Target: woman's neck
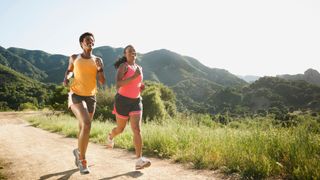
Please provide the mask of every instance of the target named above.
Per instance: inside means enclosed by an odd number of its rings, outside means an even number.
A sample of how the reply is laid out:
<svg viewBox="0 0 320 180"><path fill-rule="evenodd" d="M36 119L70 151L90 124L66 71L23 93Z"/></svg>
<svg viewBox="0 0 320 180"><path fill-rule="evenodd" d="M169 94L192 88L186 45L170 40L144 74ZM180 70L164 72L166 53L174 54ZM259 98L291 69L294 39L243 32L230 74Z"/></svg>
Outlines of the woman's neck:
<svg viewBox="0 0 320 180"><path fill-rule="evenodd" d="M131 61L126 60L128 61L126 62L130 65L134 65L135 64L135 60Z"/></svg>
<svg viewBox="0 0 320 180"><path fill-rule="evenodd" d="M93 50L87 51L84 50L81 55L83 58L91 58L92 56L92 51Z"/></svg>

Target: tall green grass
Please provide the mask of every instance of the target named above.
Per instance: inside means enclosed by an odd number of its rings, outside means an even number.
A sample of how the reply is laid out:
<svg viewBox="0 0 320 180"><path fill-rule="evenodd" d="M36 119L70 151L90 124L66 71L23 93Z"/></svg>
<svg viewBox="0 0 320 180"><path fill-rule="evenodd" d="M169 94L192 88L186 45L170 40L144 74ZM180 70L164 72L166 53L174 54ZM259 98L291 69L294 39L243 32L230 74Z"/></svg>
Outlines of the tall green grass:
<svg viewBox="0 0 320 180"><path fill-rule="evenodd" d="M191 163L194 168L203 169L220 169L227 173L239 173L245 178L259 179L269 177L278 177L294 179L320 179L320 117L302 116L297 117L298 125L284 128L277 123L271 118L260 118L250 119L246 118L231 122L227 125L223 125L214 122L207 116L188 116L180 114L176 118L160 121L148 122L143 124L142 130L144 146L143 153L163 158L170 158L178 162L185 163ZM28 119L35 126L54 132L58 132L70 137L76 137L78 124L74 118L66 115L59 116L36 116ZM91 141L104 144L106 135L115 125L113 122L109 121L104 122L94 121L92 126L91 135ZM127 127L123 134L116 138L116 147L134 150L130 127Z"/></svg>

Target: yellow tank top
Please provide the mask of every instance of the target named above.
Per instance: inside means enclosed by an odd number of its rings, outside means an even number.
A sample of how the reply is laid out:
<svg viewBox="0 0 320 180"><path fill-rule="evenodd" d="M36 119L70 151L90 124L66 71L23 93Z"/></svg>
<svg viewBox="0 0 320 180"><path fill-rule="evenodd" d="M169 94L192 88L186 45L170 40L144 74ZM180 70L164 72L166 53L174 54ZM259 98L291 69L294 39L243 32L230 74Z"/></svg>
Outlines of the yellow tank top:
<svg viewBox="0 0 320 180"><path fill-rule="evenodd" d="M95 95L97 91L96 78L97 73L97 69L95 61L95 56L89 59L82 58L80 54L79 54L73 63L74 67L73 72L74 74L74 78L72 83L70 86L70 91L78 95L83 96L93 96Z"/></svg>

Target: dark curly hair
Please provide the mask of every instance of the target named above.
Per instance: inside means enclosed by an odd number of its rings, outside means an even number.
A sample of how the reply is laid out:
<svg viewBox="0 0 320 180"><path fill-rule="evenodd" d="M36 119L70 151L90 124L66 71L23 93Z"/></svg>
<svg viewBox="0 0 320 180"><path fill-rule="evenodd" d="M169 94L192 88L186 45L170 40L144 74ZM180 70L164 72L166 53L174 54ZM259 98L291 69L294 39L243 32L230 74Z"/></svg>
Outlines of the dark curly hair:
<svg viewBox="0 0 320 180"><path fill-rule="evenodd" d="M89 32L87 32L83 33L79 38L79 42L81 47L81 42L83 42L84 38L88 36L89 36L93 37L94 40L94 36L93 34Z"/></svg>

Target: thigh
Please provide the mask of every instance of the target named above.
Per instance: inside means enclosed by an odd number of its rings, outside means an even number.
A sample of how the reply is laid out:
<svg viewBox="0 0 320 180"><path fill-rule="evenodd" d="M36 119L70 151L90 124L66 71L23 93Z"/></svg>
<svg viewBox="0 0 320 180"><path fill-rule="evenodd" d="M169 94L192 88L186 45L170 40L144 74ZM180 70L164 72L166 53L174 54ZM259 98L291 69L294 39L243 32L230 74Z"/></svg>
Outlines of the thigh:
<svg viewBox="0 0 320 180"><path fill-rule="evenodd" d="M140 130L141 128L142 119L142 115L140 114L133 114L135 115L130 115L130 124L132 129L135 130Z"/></svg>
<svg viewBox="0 0 320 180"><path fill-rule="evenodd" d="M116 117L116 121L118 128L124 129L129 118L124 118Z"/></svg>
<svg viewBox="0 0 320 180"><path fill-rule="evenodd" d="M90 120L90 116L87 110L84 106L82 102L77 104L72 104L71 107L71 109L76 117L79 121L81 123L88 123L92 122Z"/></svg>

